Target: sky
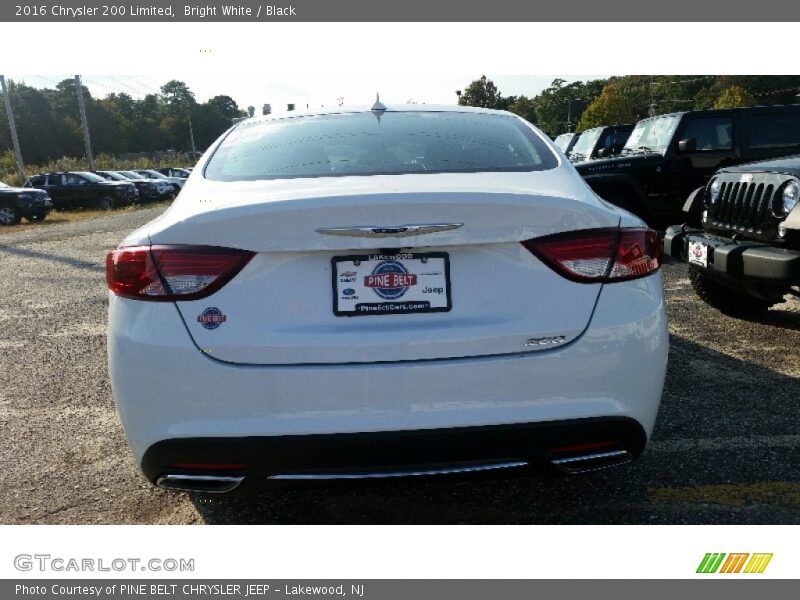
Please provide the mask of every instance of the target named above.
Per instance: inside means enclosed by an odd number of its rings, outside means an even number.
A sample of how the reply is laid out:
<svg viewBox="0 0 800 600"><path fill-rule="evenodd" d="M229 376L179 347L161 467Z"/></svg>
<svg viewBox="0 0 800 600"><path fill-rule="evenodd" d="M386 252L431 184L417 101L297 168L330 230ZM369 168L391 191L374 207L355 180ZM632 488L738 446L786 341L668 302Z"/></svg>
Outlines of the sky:
<svg viewBox="0 0 800 600"><path fill-rule="evenodd" d="M278 77L262 76L222 75L207 76L190 73L183 75L177 73L173 76L145 75L109 75L86 73L81 76L94 97L103 97L108 94L123 92L135 97L157 92L162 84L172 78L184 81L195 94L197 100L203 102L216 95L230 95L243 110L253 105L259 115L263 104L270 103L273 113L284 112L288 103L294 103L297 109L325 106L373 104L377 92L384 104L401 104L412 100L419 103L436 104L457 104L456 90L464 89L470 82L480 77L481 73L455 74L434 77L430 76L379 75L371 76L315 76L295 77L282 75ZM487 74L504 96L517 95L534 96L550 85L554 79L561 78L568 81L596 79L603 75L497 75ZM10 78L38 88L53 88L59 81L75 75L63 74L8 74Z"/></svg>

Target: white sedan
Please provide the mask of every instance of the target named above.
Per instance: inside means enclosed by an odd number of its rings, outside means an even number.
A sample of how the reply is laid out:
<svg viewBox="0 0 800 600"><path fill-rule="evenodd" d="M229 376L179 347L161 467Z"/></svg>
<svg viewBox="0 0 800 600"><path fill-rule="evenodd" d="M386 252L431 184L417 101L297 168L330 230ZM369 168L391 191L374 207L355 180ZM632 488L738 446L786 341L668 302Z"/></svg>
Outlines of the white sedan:
<svg viewBox="0 0 800 600"><path fill-rule="evenodd" d="M510 113L469 107L376 106L253 119L238 123L213 144L168 212L127 237L106 259L110 297L108 347L113 392L134 456L150 481L165 488L213 493L259 489L277 481L382 478L454 474L549 465L572 474L625 463L642 453L655 423L665 377L668 341L657 236L636 217L599 199L541 131Z"/></svg>

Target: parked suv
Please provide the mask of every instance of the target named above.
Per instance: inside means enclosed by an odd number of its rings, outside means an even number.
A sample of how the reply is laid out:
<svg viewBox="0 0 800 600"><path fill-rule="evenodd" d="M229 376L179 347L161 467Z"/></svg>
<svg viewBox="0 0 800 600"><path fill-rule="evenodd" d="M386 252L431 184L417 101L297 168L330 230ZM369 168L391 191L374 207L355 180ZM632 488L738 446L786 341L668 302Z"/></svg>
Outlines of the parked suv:
<svg viewBox="0 0 800 600"><path fill-rule="evenodd" d="M105 209L132 204L138 201L138 191L132 182L107 181L102 177L90 172L54 172L36 175L28 179L25 184L25 188L36 188L44 190L50 194L55 208L94 207Z"/></svg>
<svg viewBox="0 0 800 600"><path fill-rule="evenodd" d="M743 163L800 153L800 105L775 106L683 112L661 115L638 122L618 157L577 164L576 168L598 195L637 214L652 224L666 225L682 221L681 209L688 195L698 188L704 186L718 169Z"/></svg>
<svg viewBox="0 0 800 600"><path fill-rule="evenodd" d="M704 301L728 314L747 315L762 311L783 300L787 293L800 294L800 208L796 208L800 200L800 156L786 158L726 168L719 171L703 189L688 200L686 209L699 211L699 227L673 226L667 229L664 240L665 252L688 263L690 280L695 291Z"/></svg>
<svg viewBox="0 0 800 600"><path fill-rule="evenodd" d="M172 185L176 194L179 193L186 181L187 177L174 177L165 175L155 170L145 169L135 170L134 172L146 178L159 179L167 181Z"/></svg>
<svg viewBox="0 0 800 600"><path fill-rule="evenodd" d="M624 125L602 126L583 131L567 154L570 161L574 163L582 162L599 158L606 158L619 154L634 128L633 123Z"/></svg>
<svg viewBox="0 0 800 600"><path fill-rule="evenodd" d="M23 217L32 222L44 220L53 207L51 200L47 193L43 191L11 187L0 181L0 225L17 225Z"/></svg>
<svg viewBox="0 0 800 600"><path fill-rule="evenodd" d="M189 177L190 173L187 169L181 168L159 168L154 170L168 177L176 177L185 179Z"/></svg>
<svg viewBox="0 0 800 600"><path fill-rule="evenodd" d="M136 186L139 196L139 200L143 202L148 201L156 201L172 197L174 193L173 187L170 183L163 180L148 179L140 177L133 178L120 172L114 171L96 171L95 173L109 181L116 181L131 182Z"/></svg>
<svg viewBox="0 0 800 600"><path fill-rule="evenodd" d="M558 136L554 140L554 144L561 150L568 155L570 151L580 138L581 134L572 132L570 133L565 133Z"/></svg>

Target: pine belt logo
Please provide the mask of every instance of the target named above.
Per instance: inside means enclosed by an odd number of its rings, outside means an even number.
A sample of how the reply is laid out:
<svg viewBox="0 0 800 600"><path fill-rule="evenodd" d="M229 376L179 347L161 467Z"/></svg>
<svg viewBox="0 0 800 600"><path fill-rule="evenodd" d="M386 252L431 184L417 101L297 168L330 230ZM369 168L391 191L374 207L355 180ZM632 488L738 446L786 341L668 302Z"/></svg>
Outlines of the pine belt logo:
<svg viewBox="0 0 800 600"><path fill-rule="evenodd" d="M733 574L737 573L758 574L763 573L774 555L771 553L732 553L728 554L724 553L706 553L704 557L697 568L696 572L706 574L712 573L721 574Z"/></svg>
<svg viewBox="0 0 800 600"><path fill-rule="evenodd" d="M208 307L197 317L197 321L205 328L209 330L215 329L226 321L226 316L218 307Z"/></svg>
<svg viewBox="0 0 800 600"><path fill-rule="evenodd" d="M408 288L417 284L417 275L409 273L405 266L398 261L390 260L381 262L376 266L371 274L364 277L364 285L369 288L372 288L379 297L390 300L396 299L404 295Z"/></svg>

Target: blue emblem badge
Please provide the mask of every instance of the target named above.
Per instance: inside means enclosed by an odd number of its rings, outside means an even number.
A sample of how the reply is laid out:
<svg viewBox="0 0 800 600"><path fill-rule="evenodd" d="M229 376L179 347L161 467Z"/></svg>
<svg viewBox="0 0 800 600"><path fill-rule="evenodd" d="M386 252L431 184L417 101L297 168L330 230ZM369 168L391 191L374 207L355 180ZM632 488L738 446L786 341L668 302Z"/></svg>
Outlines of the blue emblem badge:
<svg viewBox="0 0 800 600"><path fill-rule="evenodd" d="M197 317L197 321L205 328L209 330L217 329L222 323L226 321L226 316L218 307L208 307Z"/></svg>

